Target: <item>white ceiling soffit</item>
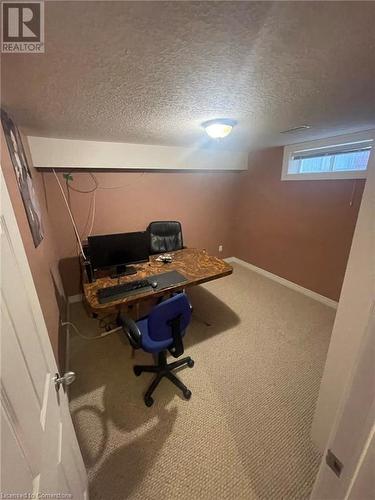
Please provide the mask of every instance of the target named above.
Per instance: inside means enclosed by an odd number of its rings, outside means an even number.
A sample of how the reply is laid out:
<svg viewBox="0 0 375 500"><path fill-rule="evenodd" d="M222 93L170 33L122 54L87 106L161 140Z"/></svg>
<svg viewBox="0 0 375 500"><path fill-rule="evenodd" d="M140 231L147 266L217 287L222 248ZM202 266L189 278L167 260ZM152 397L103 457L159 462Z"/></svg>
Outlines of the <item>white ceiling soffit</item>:
<svg viewBox="0 0 375 500"><path fill-rule="evenodd" d="M78 168L99 169L184 170L247 170L248 156L246 152L238 152L204 148L200 149L196 148L174 147L136 144L59 139L36 137L29 136L28 138L33 164L36 168L61 168L65 169Z"/></svg>
<svg viewBox="0 0 375 500"><path fill-rule="evenodd" d="M348 1L280 2L264 1L202 2L45 1L45 54L2 54L2 104L27 135L62 138L191 147L201 141L204 134L200 123L214 118L227 117L239 121L231 135L222 142L222 149L244 150L299 142L339 134L371 129L375 126L375 2ZM286 134L279 131L310 123L312 129Z"/></svg>

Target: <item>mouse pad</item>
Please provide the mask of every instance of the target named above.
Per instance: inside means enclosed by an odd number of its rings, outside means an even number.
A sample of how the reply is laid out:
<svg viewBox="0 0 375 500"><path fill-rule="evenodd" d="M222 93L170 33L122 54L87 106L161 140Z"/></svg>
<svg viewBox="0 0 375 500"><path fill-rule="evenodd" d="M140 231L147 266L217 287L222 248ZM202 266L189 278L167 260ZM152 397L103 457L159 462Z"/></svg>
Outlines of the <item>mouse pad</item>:
<svg viewBox="0 0 375 500"><path fill-rule="evenodd" d="M172 271L164 273L158 274L147 277L148 280L151 281L155 280L159 284L154 290L156 291L165 288L188 281L182 274L176 271Z"/></svg>

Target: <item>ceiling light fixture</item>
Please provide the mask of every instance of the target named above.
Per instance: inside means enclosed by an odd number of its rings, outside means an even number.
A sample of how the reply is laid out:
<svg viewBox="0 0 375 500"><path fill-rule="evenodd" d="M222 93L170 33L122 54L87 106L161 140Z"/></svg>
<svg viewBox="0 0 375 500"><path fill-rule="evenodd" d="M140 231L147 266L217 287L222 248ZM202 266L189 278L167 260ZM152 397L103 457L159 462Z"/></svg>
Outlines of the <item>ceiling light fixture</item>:
<svg viewBox="0 0 375 500"><path fill-rule="evenodd" d="M202 126L205 130L208 136L215 139L220 139L224 138L230 134L233 128L237 122L231 119L213 119L202 123Z"/></svg>

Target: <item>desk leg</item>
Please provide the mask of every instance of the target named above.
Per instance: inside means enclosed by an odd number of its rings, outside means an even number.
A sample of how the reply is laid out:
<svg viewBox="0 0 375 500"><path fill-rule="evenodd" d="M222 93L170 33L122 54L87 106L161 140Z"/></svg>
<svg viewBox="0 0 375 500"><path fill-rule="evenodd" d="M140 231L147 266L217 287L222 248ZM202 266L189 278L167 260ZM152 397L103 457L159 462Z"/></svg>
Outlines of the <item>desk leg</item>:
<svg viewBox="0 0 375 500"><path fill-rule="evenodd" d="M122 306L124 311L126 315L133 319L135 321L137 321L139 318L140 308L140 304L139 302L135 304L126 305Z"/></svg>
<svg viewBox="0 0 375 500"><path fill-rule="evenodd" d="M138 302L134 308L134 304L127 305L123 305L122 308L126 315L130 317L135 320L139 319L138 318L139 312L139 304ZM134 359L135 357L135 350L132 346L131 349L130 359Z"/></svg>

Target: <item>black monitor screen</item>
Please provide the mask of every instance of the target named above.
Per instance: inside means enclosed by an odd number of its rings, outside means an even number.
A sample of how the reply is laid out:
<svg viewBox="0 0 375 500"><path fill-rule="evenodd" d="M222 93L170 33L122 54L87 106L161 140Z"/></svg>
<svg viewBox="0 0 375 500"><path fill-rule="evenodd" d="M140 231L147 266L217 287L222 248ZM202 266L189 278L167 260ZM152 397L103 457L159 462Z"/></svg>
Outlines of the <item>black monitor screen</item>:
<svg viewBox="0 0 375 500"><path fill-rule="evenodd" d="M88 239L90 258L93 269L110 267L148 261L149 255L149 236L147 232L133 232L131 233L125 233L105 235L100 235L90 236Z"/></svg>

